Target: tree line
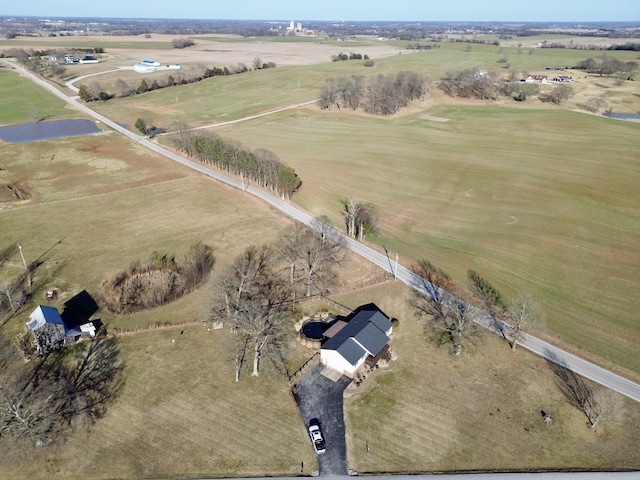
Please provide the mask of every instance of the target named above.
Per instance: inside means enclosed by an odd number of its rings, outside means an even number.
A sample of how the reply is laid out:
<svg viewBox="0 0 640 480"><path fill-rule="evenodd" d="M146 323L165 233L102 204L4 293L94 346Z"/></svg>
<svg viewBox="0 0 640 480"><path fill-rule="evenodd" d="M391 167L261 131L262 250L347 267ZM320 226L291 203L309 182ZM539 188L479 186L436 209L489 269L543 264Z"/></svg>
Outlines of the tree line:
<svg viewBox="0 0 640 480"><path fill-rule="evenodd" d="M185 125L179 125L177 133L173 135L173 141L175 148L200 161L220 169L240 176L243 182L253 182L262 188L269 188L278 195L288 200L302 183L294 169L282 163L274 153L265 149L258 149L251 151L243 147L240 143L224 138L217 134L210 132L202 133L191 130Z"/></svg>
<svg viewBox="0 0 640 480"><path fill-rule="evenodd" d="M605 54L600 57L593 57L585 59L577 63L575 68L590 73L601 75L613 75L618 74L624 77L630 77L630 75L638 69L638 62L634 61L625 62L614 57Z"/></svg>
<svg viewBox="0 0 640 480"><path fill-rule="evenodd" d="M332 62L352 60L369 60L369 56L365 54L366 55L364 55L357 53L353 53L347 54L340 52L342 53L332 55L331 58Z"/></svg>
<svg viewBox="0 0 640 480"><path fill-rule="evenodd" d="M529 83L516 80L517 74L513 71L509 80L503 80L497 75L472 69L467 69L460 71L448 71L441 79L439 86L449 97L454 97L484 100L495 100L501 95L511 97L518 101L524 101L530 96L539 94L538 98L542 101L560 104L570 98L573 93L572 86L565 84L555 85L550 91L540 94L540 85L535 83Z"/></svg>
<svg viewBox="0 0 640 480"><path fill-rule="evenodd" d="M143 78L138 86L132 86L127 82L121 79L116 80L117 93L110 93L105 91L98 81L80 85L79 90L79 96L83 101L88 102L100 100L105 101L114 98L123 98L137 95L164 88L195 83L213 77L234 75L252 71L245 63L239 63L223 67L212 66L208 67L202 65L188 69L182 69L167 76L165 80L156 78L152 81ZM272 62L263 62L260 58L255 58L253 66L254 70L276 68L276 64ZM256 65L256 59L260 64Z"/></svg>
<svg viewBox="0 0 640 480"><path fill-rule="evenodd" d="M334 107L339 109L346 108L354 110L361 108L368 114L389 116L393 114L412 101L418 99L423 99L429 89L429 84L423 75L413 72L401 71L394 74L385 75L380 74L365 80L363 76L354 75L350 77L332 78L325 81L321 88L318 104L322 109L330 109Z"/></svg>

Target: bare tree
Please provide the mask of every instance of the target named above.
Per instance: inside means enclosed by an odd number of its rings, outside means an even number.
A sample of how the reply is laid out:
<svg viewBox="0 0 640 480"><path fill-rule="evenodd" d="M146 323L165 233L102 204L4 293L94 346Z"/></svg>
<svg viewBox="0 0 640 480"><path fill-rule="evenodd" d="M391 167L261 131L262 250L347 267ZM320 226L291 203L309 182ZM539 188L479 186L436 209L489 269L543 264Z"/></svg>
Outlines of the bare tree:
<svg viewBox="0 0 640 480"><path fill-rule="evenodd" d="M360 242L364 242L366 235L376 233L378 221L378 211L376 206L372 204L363 204L359 206L356 219L357 232Z"/></svg>
<svg viewBox="0 0 640 480"><path fill-rule="evenodd" d="M343 215L345 220L347 231L347 235L353 238L357 237L356 236L356 222L360 206L354 198L344 198L340 201L343 207Z"/></svg>
<svg viewBox="0 0 640 480"><path fill-rule="evenodd" d="M416 276L414 281L418 283L413 290L411 304L415 312L421 317L427 317L427 326L435 342L440 345L445 344L449 345L456 356L462 355L462 348L481 333L475 322L475 312L465 301L446 291L445 287L452 288L452 283L450 277L427 260L423 260L411 268Z"/></svg>
<svg viewBox="0 0 640 480"><path fill-rule="evenodd" d="M289 283L292 287L294 299L295 297L295 284L300 283L304 286L304 296L310 296L314 290L325 291L333 277L331 272L332 266L340 261L342 254L342 245L334 240L327 237L327 226L325 222L318 220L320 226L318 230L307 227L301 224L295 224L287 229L278 245L279 256L289 265ZM297 272L302 272L298 276Z"/></svg>
<svg viewBox="0 0 640 480"><path fill-rule="evenodd" d="M537 322L540 317L538 306L533 301L529 295L525 294L518 294L512 301L508 311L508 316L510 323L510 337L509 341L511 345L512 350L516 349L517 344L521 341L524 334L524 330L530 325Z"/></svg>
<svg viewBox="0 0 640 480"><path fill-rule="evenodd" d="M62 440L75 424L85 421L93 421L103 416L110 401L120 392L122 385L122 365L117 339L107 336L103 329L95 338L82 344L71 357L60 352L42 357L33 362L26 364L13 353L14 349L3 341L0 346L0 437L9 437L19 442L24 441L40 446Z"/></svg>
<svg viewBox="0 0 640 480"><path fill-rule="evenodd" d="M213 314L230 323L233 334L239 336L234 339L235 376L237 382L249 347L253 350L253 375L258 377L262 353L270 349L278 349L289 332L286 312L284 307L286 299L286 291L280 278L275 274L272 264L273 252L266 246L259 247L251 246L240 255L221 277L216 286L218 294Z"/></svg>
<svg viewBox="0 0 640 480"><path fill-rule="evenodd" d="M568 369L565 363L556 358L553 354L549 354L548 364L556 377L556 383L569 403L583 412L587 419L587 426L594 428L601 423L614 423L620 420L624 413L624 404L620 395L604 387L591 387L583 377Z"/></svg>
<svg viewBox="0 0 640 480"><path fill-rule="evenodd" d="M551 90L551 92L544 94L539 97L541 101L546 102L551 102L557 105L559 105L569 99L573 94L573 88L569 85L558 85Z"/></svg>
<svg viewBox="0 0 640 480"><path fill-rule="evenodd" d="M353 198L342 198L341 203L344 209L342 211L347 229L347 235L353 238L358 238L362 242L367 234L375 233L377 229L378 217L378 212L376 206L372 204L368 204L360 203Z"/></svg>
<svg viewBox="0 0 640 480"><path fill-rule="evenodd" d="M474 271L469 269L467 274L471 291L481 302L483 307L485 308L490 317L494 327L505 339L507 338L504 325L500 317L506 311L507 307L503 299L501 292L497 289L487 280Z"/></svg>

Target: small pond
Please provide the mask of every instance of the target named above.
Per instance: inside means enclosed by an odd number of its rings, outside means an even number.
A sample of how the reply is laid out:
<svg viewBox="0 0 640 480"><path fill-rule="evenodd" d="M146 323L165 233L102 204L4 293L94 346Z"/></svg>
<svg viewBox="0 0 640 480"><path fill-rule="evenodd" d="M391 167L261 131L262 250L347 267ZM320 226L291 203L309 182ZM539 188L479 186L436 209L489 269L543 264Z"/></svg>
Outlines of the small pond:
<svg viewBox="0 0 640 480"><path fill-rule="evenodd" d="M636 114L614 113L605 113L604 116L617 119L630 120L640 120L640 115Z"/></svg>
<svg viewBox="0 0 640 480"><path fill-rule="evenodd" d="M24 143L56 138L85 135L101 132L94 121L83 119L66 119L62 120L33 122L16 125L0 126L0 139L9 143Z"/></svg>

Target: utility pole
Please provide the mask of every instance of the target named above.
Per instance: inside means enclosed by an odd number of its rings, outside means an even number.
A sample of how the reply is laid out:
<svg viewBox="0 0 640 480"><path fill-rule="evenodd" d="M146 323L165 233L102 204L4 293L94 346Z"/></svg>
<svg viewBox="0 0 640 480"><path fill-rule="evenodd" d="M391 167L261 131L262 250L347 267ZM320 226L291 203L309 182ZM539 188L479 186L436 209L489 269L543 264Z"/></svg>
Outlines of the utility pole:
<svg viewBox="0 0 640 480"><path fill-rule="evenodd" d="M398 265L398 261L399 257L398 253L396 253L395 266L394 276L394 280L397 280Z"/></svg>
<svg viewBox="0 0 640 480"><path fill-rule="evenodd" d="M27 264L24 257L21 245L18 242L17 245L24 265L26 271L27 270L28 270Z"/></svg>

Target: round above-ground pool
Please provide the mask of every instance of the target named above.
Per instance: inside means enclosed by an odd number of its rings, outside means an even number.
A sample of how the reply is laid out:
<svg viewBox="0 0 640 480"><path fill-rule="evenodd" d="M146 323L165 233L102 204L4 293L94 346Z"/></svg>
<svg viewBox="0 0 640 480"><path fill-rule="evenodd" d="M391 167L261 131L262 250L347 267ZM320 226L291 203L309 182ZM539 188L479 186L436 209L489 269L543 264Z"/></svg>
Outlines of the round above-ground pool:
<svg viewBox="0 0 640 480"><path fill-rule="evenodd" d="M328 328L329 322L315 318L311 318L302 325L301 331L301 335L306 338L310 340L322 340L324 331Z"/></svg>

